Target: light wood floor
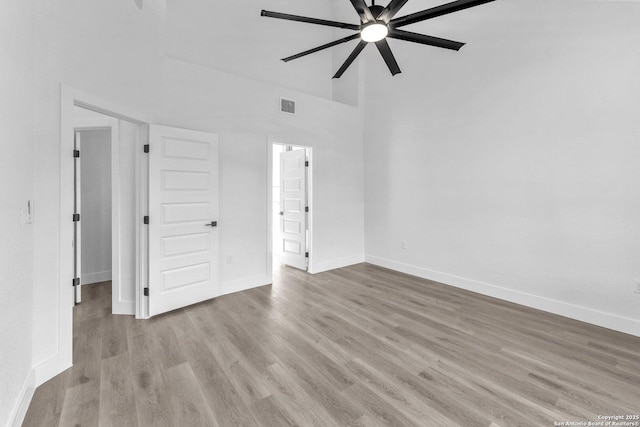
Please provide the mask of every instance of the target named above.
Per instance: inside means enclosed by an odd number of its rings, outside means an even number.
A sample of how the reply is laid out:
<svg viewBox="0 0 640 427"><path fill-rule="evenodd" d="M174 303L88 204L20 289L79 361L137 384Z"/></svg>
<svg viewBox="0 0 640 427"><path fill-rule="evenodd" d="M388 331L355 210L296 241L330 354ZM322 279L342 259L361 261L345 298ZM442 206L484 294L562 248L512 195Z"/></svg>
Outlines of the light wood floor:
<svg viewBox="0 0 640 427"><path fill-rule="evenodd" d="M84 301L74 312L74 366L37 389L23 426L288 426L378 425L429 426L553 426L554 421L598 421L598 415L640 414L640 339L627 335L364 264L312 276L286 267L277 272L272 285L226 296L145 321L136 321L132 317L110 315L110 282L84 288Z"/></svg>

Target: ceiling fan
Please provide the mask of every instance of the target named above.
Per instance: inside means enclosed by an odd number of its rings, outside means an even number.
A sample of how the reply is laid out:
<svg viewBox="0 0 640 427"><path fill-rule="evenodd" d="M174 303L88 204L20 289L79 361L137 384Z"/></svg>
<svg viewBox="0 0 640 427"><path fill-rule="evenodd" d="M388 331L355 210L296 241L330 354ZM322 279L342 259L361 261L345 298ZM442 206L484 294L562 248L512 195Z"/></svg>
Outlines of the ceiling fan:
<svg viewBox="0 0 640 427"><path fill-rule="evenodd" d="M376 5L374 0L371 6L367 6L364 0L349 0L360 17L361 24L359 25L262 10L261 16L353 30L358 32L352 35L282 59L286 62L353 40L360 39L359 43L332 78L340 78L368 43L374 42L393 76L400 73L400 69L386 39L388 37L457 51L465 44L459 42L401 30L400 27L462 10L490 2L496 0L459 0L394 19L395 16L408 0L391 0L386 7Z"/></svg>

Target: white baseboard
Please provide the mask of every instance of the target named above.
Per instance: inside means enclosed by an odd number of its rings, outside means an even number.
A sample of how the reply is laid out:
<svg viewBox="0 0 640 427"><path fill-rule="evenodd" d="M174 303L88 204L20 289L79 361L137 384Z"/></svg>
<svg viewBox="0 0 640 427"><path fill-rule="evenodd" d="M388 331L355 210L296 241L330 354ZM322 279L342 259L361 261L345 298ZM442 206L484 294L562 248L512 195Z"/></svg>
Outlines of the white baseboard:
<svg viewBox="0 0 640 427"><path fill-rule="evenodd" d="M135 301L112 301L112 313L119 315L135 315Z"/></svg>
<svg viewBox="0 0 640 427"><path fill-rule="evenodd" d="M61 373L72 366L72 361L70 357L68 361L60 352L54 356L42 362L35 367L35 381L36 387L42 384L57 375Z"/></svg>
<svg viewBox="0 0 640 427"><path fill-rule="evenodd" d="M259 275L241 279L232 281L222 282L220 284L220 296L233 293L238 292L249 289L266 285L273 283L267 275Z"/></svg>
<svg viewBox="0 0 640 427"><path fill-rule="evenodd" d="M492 297L511 302L603 327L636 336L640 336L640 321L593 309L510 289L471 279L461 277L399 262L371 255L366 255L366 262L393 270L449 285Z"/></svg>
<svg viewBox="0 0 640 427"><path fill-rule="evenodd" d="M112 272L111 270L105 271L89 273L82 273L81 277L81 281L82 285L97 283L112 280Z"/></svg>
<svg viewBox="0 0 640 427"><path fill-rule="evenodd" d="M323 261L319 262L315 262L309 266L309 273L315 274L339 268L341 268L360 263L364 262L365 258L364 255L357 255L348 257Z"/></svg>
<svg viewBox="0 0 640 427"><path fill-rule="evenodd" d="M26 379L20 391L19 397L11 414L9 420L10 420L8 425L14 427L20 427L22 424L26 415L28 408L35 391L36 385L36 374L34 369L32 369Z"/></svg>

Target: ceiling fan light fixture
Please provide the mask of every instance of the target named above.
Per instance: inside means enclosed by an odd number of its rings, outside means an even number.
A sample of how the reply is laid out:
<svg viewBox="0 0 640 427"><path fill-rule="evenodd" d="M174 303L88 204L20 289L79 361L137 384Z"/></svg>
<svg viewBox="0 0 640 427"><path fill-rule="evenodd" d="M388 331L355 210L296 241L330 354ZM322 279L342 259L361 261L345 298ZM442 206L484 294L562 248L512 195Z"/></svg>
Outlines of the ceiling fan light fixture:
<svg viewBox="0 0 640 427"><path fill-rule="evenodd" d="M375 42L379 41L383 39L387 36L389 31L388 27L385 23L378 21L373 21L373 22L366 24L361 30L360 36L363 41L368 42Z"/></svg>

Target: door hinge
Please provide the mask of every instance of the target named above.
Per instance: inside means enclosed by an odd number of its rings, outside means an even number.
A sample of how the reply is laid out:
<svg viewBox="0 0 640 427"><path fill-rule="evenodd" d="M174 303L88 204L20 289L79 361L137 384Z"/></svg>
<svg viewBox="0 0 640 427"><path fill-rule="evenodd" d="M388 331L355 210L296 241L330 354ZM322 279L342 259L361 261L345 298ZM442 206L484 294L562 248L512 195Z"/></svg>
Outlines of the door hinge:
<svg viewBox="0 0 640 427"><path fill-rule="evenodd" d="M73 222L79 222L80 220L80 214L78 213L74 213L73 216Z"/></svg>
<svg viewBox="0 0 640 427"><path fill-rule="evenodd" d="M148 225L150 220L149 217L150 216L144 216L143 221L144 224L147 225Z"/></svg>
<svg viewBox="0 0 640 427"><path fill-rule="evenodd" d="M309 165L309 161L307 161L309 160L305 161L305 167L308 167Z"/></svg>
<svg viewBox="0 0 640 427"><path fill-rule="evenodd" d="M305 254L305 258L308 258L309 256L309 252L306 252Z"/></svg>
<svg viewBox="0 0 640 427"><path fill-rule="evenodd" d="M309 206L305 207L305 212L309 212L309 207L307 207Z"/></svg>
<svg viewBox="0 0 640 427"><path fill-rule="evenodd" d="M73 287L81 285L80 284L80 279L78 278L73 278L72 281L72 285Z"/></svg>
<svg viewBox="0 0 640 427"><path fill-rule="evenodd" d="M78 150L74 149L73 152L73 157L75 158L79 158L80 156L80 150Z"/></svg>
<svg viewBox="0 0 640 427"><path fill-rule="evenodd" d="M147 287L145 287L143 291L143 295L148 297L149 295L149 288Z"/></svg>
<svg viewBox="0 0 640 427"><path fill-rule="evenodd" d="M148 153L150 152L150 148L149 144L145 144L143 149L144 151L144 153Z"/></svg>

